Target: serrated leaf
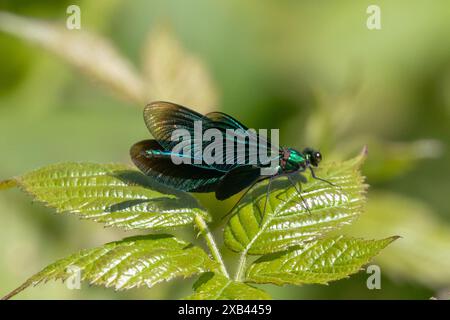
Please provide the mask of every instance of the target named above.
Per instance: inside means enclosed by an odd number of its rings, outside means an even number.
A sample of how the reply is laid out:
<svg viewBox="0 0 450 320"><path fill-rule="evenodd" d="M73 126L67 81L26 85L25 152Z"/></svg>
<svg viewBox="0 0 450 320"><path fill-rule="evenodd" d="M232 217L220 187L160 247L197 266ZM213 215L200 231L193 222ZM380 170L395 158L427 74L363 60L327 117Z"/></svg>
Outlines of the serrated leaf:
<svg viewBox="0 0 450 320"><path fill-rule="evenodd" d="M365 157L365 149L360 156L346 162L327 164L316 170L316 175L331 182L337 186L311 178L305 183L298 184L305 202L302 202L295 188L287 181L278 181L272 184L270 195L265 213L264 209L267 185L251 191L241 205L236 209L236 213L231 217L224 231L224 237L225 243L231 250L245 254L266 254L284 250L314 239L353 221L361 213L365 200L365 194L366 186L360 172L359 168Z"/></svg>
<svg viewBox="0 0 450 320"><path fill-rule="evenodd" d="M201 208L193 197L186 193L173 190L156 183L152 178L146 176L139 172L121 164L65 163L44 167L15 179L20 187L35 197L35 199L57 209L59 213L68 212L73 213L84 219L89 219L103 223L107 226L121 227L127 229L143 229L162 230L193 223L195 215L199 215L209 221L209 214Z"/></svg>
<svg viewBox="0 0 450 320"><path fill-rule="evenodd" d="M194 285L194 294L186 298L192 300L267 300L271 298L266 292L241 282L231 280L221 274L209 273L204 273L197 281Z"/></svg>
<svg viewBox="0 0 450 320"><path fill-rule="evenodd" d="M401 280L415 281L429 288L438 289L450 286L450 225L438 217L431 207L421 200L389 192L375 192L370 194L369 200L366 212L355 224L348 227L345 231L354 236L384 237L390 234L400 234L403 238L397 245L386 248L375 260L381 267L384 273L390 276L397 281Z"/></svg>
<svg viewBox="0 0 450 320"><path fill-rule="evenodd" d="M347 238L343 236L338 236L326 239L320 239L309 243L300 248L296 248L285 252L268 255L261 257L252 264L247 271L247 281L258 283L270 283L278 285L291 284L299 285L304 284L322 284L348 277L348 275L358 272L364 264L368 263L379 251L399 237L392 237L380 240L366 240L355 238Z"/></svg>
<svg viewBox="0 0 450 320"><path fill-rule="evenodd" d="M117 290L134 288L144 286L151 287L160 282L170 280L176 277L187 277L216 269L217 264L211 260L203 250L188 243L177 239L170 235L148 235L127 238L120 241L112 242L96 248L83 250L68 257L57 261L30 278L21 286L5 297L7 299L28 287L52 280L65 280L74 275L74 270L80 270L81 281L87 281L92 285L111 287Z"/></svg>

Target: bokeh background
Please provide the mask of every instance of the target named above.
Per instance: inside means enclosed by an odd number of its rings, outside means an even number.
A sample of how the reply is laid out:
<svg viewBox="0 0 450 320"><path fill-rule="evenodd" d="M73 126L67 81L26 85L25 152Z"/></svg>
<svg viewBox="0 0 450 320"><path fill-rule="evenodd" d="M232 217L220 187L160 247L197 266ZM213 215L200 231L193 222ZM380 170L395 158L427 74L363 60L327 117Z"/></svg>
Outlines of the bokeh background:
<svg viewBox="0 0 450 320"><path fill-rule="evenodd" d="M377 238L398 234L403 237L381 253L375 261L382 270L382 290L367 290L365 271L327 286L280 287L262 286L278 299L415 299L448 298L450 290L450 178L449 174L450 108L450 4L447 0L349 1L320 2L316 1L207 0L177 1L170 0L26 1L0 0L0 180L53 163L66 161L129 162L128 150L133 143L149 136L142 118L142 107L151 100L167 100L187 105L201 112L216 110L227 112L254 128L281 128L281 143L295 147L314 146L321 149L326 161L354 156L366 144L370 154L364 168L370 188L366 213L352 226L344 229L345 233ZM0 296L7 293L50 262L83 248L96 246L131 234L66 215L58 215L17 190L8 190L0 192ZM50 283L22 292L18 299L177 299L189 294L194 278L121 293L82 284L82 290L68 290L62 283ZM222 216L236 199L221 203L203 194L199 199L217 218ZM81 9L81 30L66 30L67 6L77 4ZM381 7L381 30L368 30L366 9L371 3ZM230 264L237 257L227 250L224 256ZM213 227L219 239L222 225L214 222ZM187 228L180 235L188 237L192 232Z"/></svg>

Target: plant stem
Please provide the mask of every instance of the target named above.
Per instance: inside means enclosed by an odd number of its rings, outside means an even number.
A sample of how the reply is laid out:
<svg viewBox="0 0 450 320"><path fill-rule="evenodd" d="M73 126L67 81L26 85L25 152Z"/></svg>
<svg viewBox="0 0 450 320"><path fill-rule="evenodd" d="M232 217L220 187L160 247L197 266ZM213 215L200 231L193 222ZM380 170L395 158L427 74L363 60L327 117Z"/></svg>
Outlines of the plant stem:
<svg viewBox="0 0 450 320"><path fill-rule="evenodd" d="M246 261L247 253L245 250L241 255L239 261L239 263L236 274L235 275L235 281L242 281L243 274L246 267Z"/></svg>
<svg viewBox="0 0 450 320"><path fill-rule="evenodd" d="M207 245L214 259L218 262L220 267L220 271L229 279L229 275L225 266L224 262L212 235L205 221L200 215L196 215L194 219L197 227L198 227L201 233L204 237Z"/></svg>

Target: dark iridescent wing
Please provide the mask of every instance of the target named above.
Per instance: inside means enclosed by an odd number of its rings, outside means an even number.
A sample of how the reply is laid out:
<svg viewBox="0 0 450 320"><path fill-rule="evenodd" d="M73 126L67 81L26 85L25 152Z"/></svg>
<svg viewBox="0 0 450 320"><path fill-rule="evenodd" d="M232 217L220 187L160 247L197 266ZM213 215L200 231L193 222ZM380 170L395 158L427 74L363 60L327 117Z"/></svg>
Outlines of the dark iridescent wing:
<svg viewBox="0 0 450 320"><path fill-rule="evenodd" d="M144 120L150 132L153 136L161 145L166 150L172 150L180 141L172 141L172 133L176 130L185 130L189 132L191 136L191 145L184 149L185 153L190 153L189 157L192 159L202 159L201 148L194 148L203 144L203 149L207 144L201 141L202 137L198 139L194 133L194 123L201 120L203 129L202 136L205 130L213 127L210 119L192 110L176 104L168 102L157 101L151 103L144 108ZM224 172L228 171L226 165L216 164L196 163L190 162L195 166L208 169L211 168Z"/></svg>
<svg viewBox="0 0 450 320"><path fill-rule="evenodd" d="M224 161L225 165L222 167L226 172L238 167L242 166L242 163L249 163L250 154L257 155L258 139L258 135L251 131L249 131L247 127L237 120L229 115L221 112L210 112L204 116L211 120L207 127L219 129L222 133L224 138L223 140L224 152ZM231 143L235 146L233 152L227 152L227 143ZM237 151L239 146L245 146L246 153L240 153ZM233 130L233 134L231 134L226 130ZM253 149L249 148L251 144L254 148Z"/></svg>
<svg viewBox="0 0 450 320"><path fill-rule="evenodd" d="M179 105L168 102L159 101L148 104L144 109L144 120L148 129L154 138L167 150L172 150L174 146L179 142L175 141L171 141L172 133L175 130L185 129L192 133L194 129L194 122L197 121L208 122L209 120L204 116L194 111Z"/></svg>
<svg viewBox="0 0 450 320"><path fill-rule="evenodd" d="M221 112L213 112L206 114L206 117L212 120L215 127L222 127L225 134L225 140L234 141L236 145L241 141L245 141L246 146L254 146L254 148L248 148L248 151L245 155L245 163L249 164L249 158L253 156L257 156L259 151L258 147L264 146L268 152L272 152L277 160L279 158L280 150L279 146L275 146L270 143L265 136L259 135L256 131L248 130L248 128L236 119L229 115ZM226 134L226 129L231 129L235 130L235 134L231 136L228 134ZM235 159L240 158L235 154L231 154L227 156L235 157Z"/></svg>
<svg viewBox="0 0 450 320"><path fill-rule="evenodd" d="M254 166L248 165L235 168L227 173L219 182L215 191L216 198L219 200L223 200L228 198L248 187L249 187L258 180L259 180L261 176L260 172L260 168Z"/></svg>
<svg viewBox="0 0 450 320"><path fill-rule="evenodd" d="M133 145L130 150L131 159L138 168L145 174L153 177L159 182L163 184L179 190L191 192L213 192L224 173L216 170L198 167L192 165L184 164L175 165L171 158L171 152L166 150L155 140L144 140Z"/></svg>
<svg viewBox="0 0 450 320"><path fill-rule="evenodd" d="M153 102L146 106L144 110L144 120L150 132L165 150L172 150L178 143L178 141L171 141L173 131L179 129L187 130L191 134L192 144L190 150L190 158L195 159L201 158L200 149L194 147L203 144L203 150L209 143L202 141L197 141L194 132L194 121L201 121L203 132L209 129L219 129L223 134L224 140L223 149L224 156L222 164L215 163L211 164L202 163L192 165L204 168L211 168L221 171L225 173L236 167L243 166L239 163L247 163L250 157L258 159L257 155L258 149L258 143L267 143L267 148L272 148L277 158L278 156L279 147L272 147L264 137L259 136L255 133L247 132L247 127L235 119L228 115L220 112L213 112L204 116L194 111L179 105L168 102L161 102ZM238 156L237 152L226 152L225 144L226 140L233 141L236 149L240 146L247 150L243 158ZM228 129L234 130L241 129L233 136L226 132ZM240 158L241 162L228 160L236 160ZM255 148L248 148L250 144ZM245 134L249 135L246 140Z"/></svg>
<svg viewBox="0 0 450 320"><path fill-rule="evenodd" d="M220 126L224 129L237 129L248 130L248 128L240 122L231 116L222 112L211 112L205 115L205 116L213 122L218 126Z"/></svg>

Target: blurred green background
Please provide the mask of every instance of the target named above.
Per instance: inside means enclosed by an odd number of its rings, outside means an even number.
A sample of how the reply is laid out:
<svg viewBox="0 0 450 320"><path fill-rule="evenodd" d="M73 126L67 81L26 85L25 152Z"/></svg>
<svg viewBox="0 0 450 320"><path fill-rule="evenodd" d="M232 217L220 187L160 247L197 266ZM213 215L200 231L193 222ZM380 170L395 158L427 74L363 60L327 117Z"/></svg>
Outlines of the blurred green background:
<svg viewBox="0 0 450 320"><path fill-rule="evenodd" d="M262 286L278 299L411 299L448 298L450 290L450 176L448 147L450 140L450 5L447 0L425 1L270 1L144 0L128 1L1 1L0 6L0 180L49 164L64 161L129 162L128 151L132 144L149 136L140 113L145 103L154 100L168 100L189 106L201 112L220 110L231 114L252 128L280 128L282 144L300 148L311 146L320 148L326 161L354 156L367 143L370 155L364 169L370 186L367 212L352 226L344 229L345 233L377 238L396 234L404 237L381 253L375 262L382 267L382 290L367 290L365 271L327 286L280 287ZM0 296L7 293L50 262L83 248L96 246L131 234L69 216L57 215L17 190L0 192ZM25 299L154 299L179 298L188 295L194 278L127 292L120 292L83 285L81 290L69 290L60 283L51 283L27 290L17 297ZM236 199L231 199L224 205L208 194L200 198L216 218L222 216ZM81 9L81 30L66 30L67 6L77 4ZM366 9L371 3L381 7L381 30L368 30ZM227 251L224 256L230 264L237 256ZM219 239L222 226L217 222L212 225ZM187 229L180 233L187 238L191 230Z"/></svg>

